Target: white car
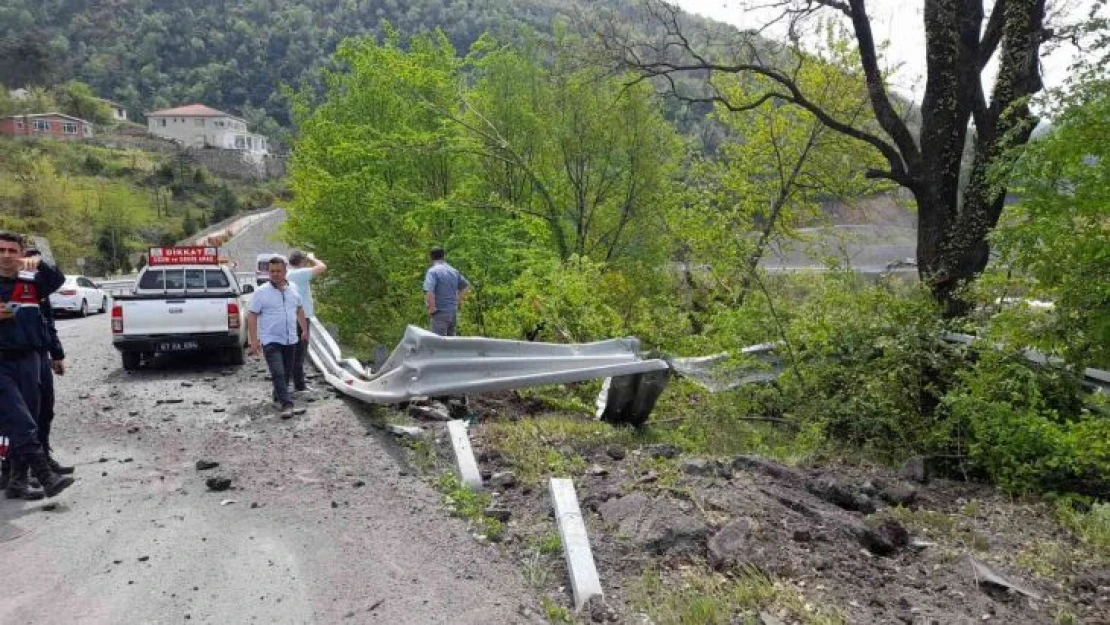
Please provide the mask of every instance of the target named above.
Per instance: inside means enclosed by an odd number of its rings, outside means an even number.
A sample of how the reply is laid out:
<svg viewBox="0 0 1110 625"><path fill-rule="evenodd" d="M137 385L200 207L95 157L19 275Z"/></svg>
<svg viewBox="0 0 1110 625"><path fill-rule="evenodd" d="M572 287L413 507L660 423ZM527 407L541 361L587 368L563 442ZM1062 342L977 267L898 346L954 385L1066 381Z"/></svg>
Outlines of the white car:
<svg viewBox="0 0 1110 625"><path fill-rule="evenodd" d="M92 312L106 312L110 297L88 278L84 276L68 276L61 288L50 295L50 304L54 311L75 313L83 317Z"/></svg>

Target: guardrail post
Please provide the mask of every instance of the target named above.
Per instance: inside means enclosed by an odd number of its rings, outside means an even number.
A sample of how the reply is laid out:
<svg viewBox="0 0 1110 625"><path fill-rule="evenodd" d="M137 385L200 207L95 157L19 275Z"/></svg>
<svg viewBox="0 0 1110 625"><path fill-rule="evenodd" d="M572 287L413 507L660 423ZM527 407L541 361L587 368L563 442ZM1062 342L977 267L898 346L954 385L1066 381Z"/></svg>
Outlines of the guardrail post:
<svg viewBox="0 0 1110 625"><path fill-rule="evenodd" d="M473 451L471 447L465 422L460 420L454 420L447 423L447 427L455 457L459 476L462 483L473 490L481 490L483 485L481 477Z"/></svg>
<svg viewBox="0 0 1110 625"><path fill-rule="evenodd" d="M599 578L576 493L571 479L561 478L550 478L550 491L573 592L576 612L580 610L591 598L603 596Z"/></svg>

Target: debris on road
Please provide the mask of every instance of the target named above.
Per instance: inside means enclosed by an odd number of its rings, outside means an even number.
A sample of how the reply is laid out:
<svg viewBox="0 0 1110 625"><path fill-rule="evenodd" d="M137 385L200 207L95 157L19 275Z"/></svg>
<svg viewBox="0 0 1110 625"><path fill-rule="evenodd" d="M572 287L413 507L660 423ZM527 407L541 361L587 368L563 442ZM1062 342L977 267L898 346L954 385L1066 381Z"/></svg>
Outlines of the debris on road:
<svg viewBox="0 0 1110 625"><path fill-rule="evenodd" d="M227 491L231 486L232 482L230 478L222 477L213 477L207 479L205 483L208 489L215 492Z"/></svg>
<svg viewBox="0 0 1110 625"><path fill-rule="evenodd" d="M1020 584L1013 582L999 574L984 563L971 556L967 556L967 560L970 565L975 579L978 585L983 586L1000 588L1007 591L1017 592L1033 599L1040 600L1041 596L1036 592Z"/></svg>
<svg viewBox="0 0 1110 625"><path fill-rule="evenodd" d="M426 438L427 432L422 428L414 426L406 426L389 424L386 429L392 434L396 436L413 440L422 440Z"/></svg>

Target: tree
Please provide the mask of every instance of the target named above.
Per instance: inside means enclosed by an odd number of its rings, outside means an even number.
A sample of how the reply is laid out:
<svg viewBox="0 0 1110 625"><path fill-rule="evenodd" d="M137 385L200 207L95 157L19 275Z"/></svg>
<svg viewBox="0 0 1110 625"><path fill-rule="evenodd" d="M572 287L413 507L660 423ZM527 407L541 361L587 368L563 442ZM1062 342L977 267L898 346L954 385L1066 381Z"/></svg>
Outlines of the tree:
<svg viewBox="0 0 1110 625"><path fill-rule="evenodd" d="M55 90L55 99L63 113L77 117L96 124L104 124L110 122L112 118L111 110L108 104L98 98L87 84L77 81L69 81Z"/></svg>
<svg viewBox="0 0 1110 625"><path fill-rule="evenodd" d="M624 89L624 80L570 65L565 49L513 49L485 37L462 60L441 31L405 38L388 28L381 43L371 38L343 43L335 60L344 70L326 74L327 98L319 107L308 106L310 94L302 92L294 108L301 132L292 160L291 185L297 198L290 210L290 235L335 262L329 265L346 288L333 292L341 327L359 328L381 342L392 341L396 330L420 317L420 300L413 296L432 244L444 245L475 285L474 316L517 299L520 291L513 283L531 264L554 268L577 257L604 264L659 267L667 258L663 224L681 143L659 112L649 88Z"/></svg>
<svg viewBox="0 0 1110 625"><path fill-rule="evenodd" d="M27 31L19 35L12 34L0 39L0 83L14 87L45 86L53 84L59 72L58 53L51 47L49 37L41 31Z"/></svg>
<svg viewBox="0 0 1110 625"><path fill-rule="evenodd" d="M650 40L632 35L617 19L609 19L601 29L600 43L616 62L662 84L675 97L688 102L715 102L736 111L750 110L771 100L802 107L832 130L873 147L882 154L886 166L869 171L870 177L890 180L912 192L918 207L918 262L920 275L950 315L962 315L968 308L959 291L984 270L989 260L988 235L1000 218L1006 194L1006 186L991 184L988 172L1007 150L1027 142L1037 121L1028 100L1042 88L1039 66L1040 50L1051 34L1045 23L1045 0L997 0L987 17L983 0L928 0L924 12L927 78L918 127L912 128L899 101L889 94L865 0L782 0L776 4L794 34L818 17L844 18L851 26L859 59L858 83L866 88L875 123L847 118L824 107L797 79L800 69L814 60L798 40L770 49L767 41L749 32L725 46L707 46L679 20L679 9L662 0L644 0L647 17L659 30L659 37ZM767 88L745 100L733 100L711 79L719 75L763 78ZM683 90L675 77L695 72L712 77L704 92ZM997 55L998 74L989 100L983 86L983 71ZM961 165L969 142L971 163L966 180L961 180Z"/></svg>
<svg viewBox="0 0 1110 625"><path fill-rule="evenodd" d="M225 184L220 187L215 197L213 203L213 214L212 218L214 222L222 221L238 213L242 208L238 199L232 190ZM198 173L202 170L197 169Z"/></svg>
<svg viewBox="0 0 1110 625"><path fill-rule="evenodd" d="M770 101L754 109L735 112L718 102L712 117L729 131L715 156L704 159L693 177L699 181L688 209L679 213L679 233L694 262L706 265L735 291L721 294L733 307L742 304L750 290L760 262L773 242L792 235L796 227L820 220L820 203L832 199L849 200L883 190L883 181L866 180L864 171L879 164L882 156L870 146L834 132L805 109ZM868 118L866 91L856 84L850 70L852 48L833 38L830 59L805 65L797 75L798 83L819 97L821 106L855 122ZM770 87L766 79L728 76L717 79L722 94L731 101L746 101ZM691 285L695 277L691 274L685 279Z"/></svg>
<svg viewBox="0 0 1110 625"><path fill-rule="evenodd" d="M561 260L576 254L607 262L632 257L646 259L654 253L660 263L661 218L672 201L669 182L676 176L677 161L683 147L675 129L665 121L648 87L624 88L622 78L606 76L596 67L577 67L573 55L581 42L558 31L555 42L547 47L534 42L516 47L498 47L490 37L477 42L469 57L477 79L473 92L462 99L463 114L456 116L445 110L444 115L462 126L474 152L481 156L487 197L512 211L540 219L548 230L550 243Z"/></svg>
<svg viewBox="0 0 1110 625"><path fill-rule="evenodd" d="M1062 110L1050 134L1015 152L1015 160L1002 163L996 174L1003 179L1013 180L1013 190L1021 200L992 238L1012 276L1007 286L1054 302L1054 310L1048 315L1020 316L1009 325L1004 314L998 325L1015 332L1013 343L1020 347L1032 346L1061 355L1077 366L1110 366L1110 231L1110 144L1110 79L1102 77L1086 82L1060 102Z"/></svg>

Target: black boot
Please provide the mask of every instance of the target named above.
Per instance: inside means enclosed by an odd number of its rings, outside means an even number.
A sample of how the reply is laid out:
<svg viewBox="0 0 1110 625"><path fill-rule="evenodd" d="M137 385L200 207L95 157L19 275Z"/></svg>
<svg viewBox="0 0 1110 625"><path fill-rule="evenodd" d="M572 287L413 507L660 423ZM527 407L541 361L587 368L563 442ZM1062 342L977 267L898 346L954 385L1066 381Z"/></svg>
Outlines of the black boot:
<svg viewBox="0 0 1110 625"><path fill-rule="evenodd" d="M53 497L74 483L74 477L63 477L57 474L51 469L48 456L39 448L31 452L24 452L24 460L29 466L32 473L42 485L47 497Z"/></svg>
<svg viewBox="0 0 1110 625"><path fill-rule="evenodd" d="M11 472L11 461L5 457L0 463L0 489L6 489L10 480Z"/></svg>
<svg viewBox="0 0 1110 625"><path fill-rule="evenodd" d="M39 500L44 496L42 490L32 490L29 485L28 476L28 466L21 461L13 459L9 481L5 489L5 494L8 499Z"/></svg>
<svg viewBox="0 0 1110 625"><path fill-rule="evenodd" d="M47 456L50 467L53 472L57 474L66 475L72 474L76 471L74 466L65 466L58 463L54 457L48 452Z"/></svg>

